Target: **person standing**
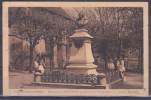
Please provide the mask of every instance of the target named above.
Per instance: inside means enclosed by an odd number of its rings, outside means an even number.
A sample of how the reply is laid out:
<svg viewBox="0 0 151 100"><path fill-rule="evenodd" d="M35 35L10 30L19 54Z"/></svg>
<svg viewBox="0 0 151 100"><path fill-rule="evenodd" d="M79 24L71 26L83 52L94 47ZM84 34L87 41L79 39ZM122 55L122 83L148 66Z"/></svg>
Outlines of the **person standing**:
<svg viewBox="0 0 151 100"><path fill-rule="evenodd" d="M38 71L39 72L42 74L44 73L44 69L43 65L40 65Z"/></svg>
<svg viewBox="0 0 151 100"><path fill-rule="evenodd" d="M114 57L113 62L115 66L115 70L117 70L117 57Z"/></svg>
<svg viewBox="0 0 151 100"><path fill-rule="evenodd" d="M117 68L120 72L120 77L123 78L124 78L125 67L124 66L124 59L123 61L121 57L119 57L119 59L117 61Z"/></svg>
<svg viewBox="0 0 151 100"><path fill-rule="evenodd" d="M35 72L38 72L40 62L39 61L40 57L39 59L39 54L37 54L35 59L34 64Z"/></svg>
<svg viewBox="0 0 151 100"><path fill-rule="evenodd" d="M37 72L38 71L39 65L37 61L35 59L34 64L35 68L35 72Z"/></svg>
<svg viewBox="0 0 151 100"><path fill-rule="evenodd" d="M42 75L44 72L44 68L46 68L45 62L45 58L44 55L41 55L40 63L39 67L39 71Z"/></svg>
<svg viewBox="0 0 151 100"><path fill-rule="evenodd" d="M45 68L46 68L45 57L46 56L42 55L40 61L40 65L41 65Z"/></svg>
<svg viewBox="0 0 151 100"><path fill-rule="evenodd" d="M115 68L115 66L112 59L110 59L108 65L107 66L110 71L113 71Z"/></svg>
<svg viewBox="0 0 151 100"><path fill-rule="evenodd" d="M34 64L35 64L35 68L36 68L35 72L38 72L42 74L44 73L44 66L45 66L44 57L42 56L42 57L39 56L39 54L37 54ZM40 59L41 58L41 59Z"/></svg>

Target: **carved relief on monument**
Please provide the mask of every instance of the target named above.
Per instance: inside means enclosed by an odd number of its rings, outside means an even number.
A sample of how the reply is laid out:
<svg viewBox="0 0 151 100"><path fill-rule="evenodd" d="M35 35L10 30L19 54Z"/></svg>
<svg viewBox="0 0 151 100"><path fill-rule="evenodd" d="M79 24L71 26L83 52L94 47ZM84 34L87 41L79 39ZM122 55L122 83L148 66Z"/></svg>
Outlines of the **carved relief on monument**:
<svg viewBox="0 0 151 100"><path fill-rule="evenodd" d="M85 40L74 40L74 46L79 49L79 48L83 46L83 41Z"/></svg>

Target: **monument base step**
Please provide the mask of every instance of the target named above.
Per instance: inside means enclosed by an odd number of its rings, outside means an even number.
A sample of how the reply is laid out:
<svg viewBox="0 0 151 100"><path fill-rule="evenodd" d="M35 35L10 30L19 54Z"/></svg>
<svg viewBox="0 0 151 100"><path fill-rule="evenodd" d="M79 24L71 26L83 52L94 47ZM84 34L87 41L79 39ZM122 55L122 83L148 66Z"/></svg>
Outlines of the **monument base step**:
<svg viewBox="0 0 151 100"><path fill-rule="evenodd" d="M124 83L124 79L119 79L115 81L114 81L109 84L103 85L96 85L82 84L78 84L64 83L57 83L43 82L34 82L30 85L39 86L46 86L54 88L61 88L76 89L111 89L116 87L116 85L118 85L122 83L123 81Z"/></svg>
<svg viewBox="0 0 151 100"><path fill-rule="evenodd" d="M107 85L100 85L99 87L93 86L95 85L83 84L76 84L62 83L53 83L39 82L33 82L32 85L37 86L46 86L56 88L62 88L75 89L107 89L105 88L109 86Z"/></svg>

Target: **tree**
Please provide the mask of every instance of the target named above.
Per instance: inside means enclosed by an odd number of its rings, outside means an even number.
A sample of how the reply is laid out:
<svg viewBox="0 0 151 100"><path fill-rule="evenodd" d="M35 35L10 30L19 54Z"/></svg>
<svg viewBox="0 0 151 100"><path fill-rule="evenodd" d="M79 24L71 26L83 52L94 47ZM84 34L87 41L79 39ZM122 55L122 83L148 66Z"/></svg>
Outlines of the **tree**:
<svg viewBox="0 0 151 100"><path fill-rule="evenodd" d="M21 8L16 9L18 10L14 9L16 10L11 10L11 8L9 8L9 27L13 27L14 31L13 29L13 34L8 35L10 36L14 36L18 38L23 40L27 40L29 42L30 46L30 57L29 61L30 59L29 68L29 73L32 73L32 68L31 64L32 66L33 56L33 51L36 44L38 44L38 41L45 31L45 27L50 27L50 29L52 25L48 24L49 23L41 19L41 17L38 17L40 13L37 13L36 9L34 8L23 7Z"/></svg>
<svg viewBox="0 0 151 100"><path fill-rule="evenodd" d="M90 21L87 27L87 28L89 31L90 35L91 35L95 38L92 43L92 47L93 51L97 51L97 52L105 62L105 68L107 68L107 61L109 57L112 57L116 55L116 54L115 49L110 48L110 46L115 48L117 48L113 46L117 46L115 44L111 44L110 45L111 39L113 43L115 38L115 33L116 33L114 29L115 21L116 20L112 20L115 14L115 8L107 8L101 7L103 8L95 7L97 8L93 8L96 13L92 15L89 17L87 18L91 20ZM113 53L114 51L115 53Z"/></svg>
<svg viewBox="0 0 151 100"><path fill-rule="evenodd" d="M46 27L45 34L44 33L46 43L50 46L50 56L49 54L50 62L50 71L54 66L54 58L53 60L54 54L54 47L58 45L65 45L66 47L66 51L67 49L69 39L69 35L73 33L73 31L75 28L75 27L72 21L68 20L61 16L57 15L52 15L54 16L51 16L50 20L53 20L54 26L53 28ZM62 66L59 66L59 67L60 68ZM65 41L66 43L63 42ZM63 64L59 64L61 65ZM63 40L64 39L66 40Z"/></svg>
<svg viewBox="0 0 151 100"><path fill-rule="evenodd" d="M93 51L97 51L98 54L103 58L105 62L105 66L107 66L107 59L110 58L118 57L122 55L125 56L128 54L128 51L133 49L133 51L136 50L140 49L140 52L142 52L143 46L143 29L142 31L143 23L143 13L142 8L137 8L119 7L105 7L100 8L96 7L97 8L92 8L94 9L93 13L96 12L96 14L94 15L88 16L89 22L88 26L86 27L89 31L90 34L95 38L92 43L92 45ZM90 11L89 8L85 8L86 11L87 9L86 13ZM142 59L142 54L141 57Z"/></svg>
<svg viewBox="0 0 151 100"><path fill-rule="evenodd" d="M127 51L130 53L131 52L135 52L137 54L138 54L139 62L137 68L138 70L143 71L143 9L141 8L128 8L127 10L131 12L131 14L127 17L129 17L127 21L127 23L125 27L127 32L127 39L129 40L128 44L129 42L129 47ZM137 49L139 52L137 53Z"/></svg>

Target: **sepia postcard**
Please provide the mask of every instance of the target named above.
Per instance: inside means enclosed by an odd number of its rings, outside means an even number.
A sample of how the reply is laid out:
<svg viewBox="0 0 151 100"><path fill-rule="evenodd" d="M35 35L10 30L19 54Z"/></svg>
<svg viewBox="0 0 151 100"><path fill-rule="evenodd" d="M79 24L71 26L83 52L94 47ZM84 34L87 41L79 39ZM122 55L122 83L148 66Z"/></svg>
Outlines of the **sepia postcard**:
<svg viewBox="0 0 151 100"><path fill-rule="evenodd" d="M149 81L148 42L148 2L3 2L2 9L3 32L2 30L3 38L3 95L6 96L96 96L100 97L107 96L149 96Z"/></svg>

